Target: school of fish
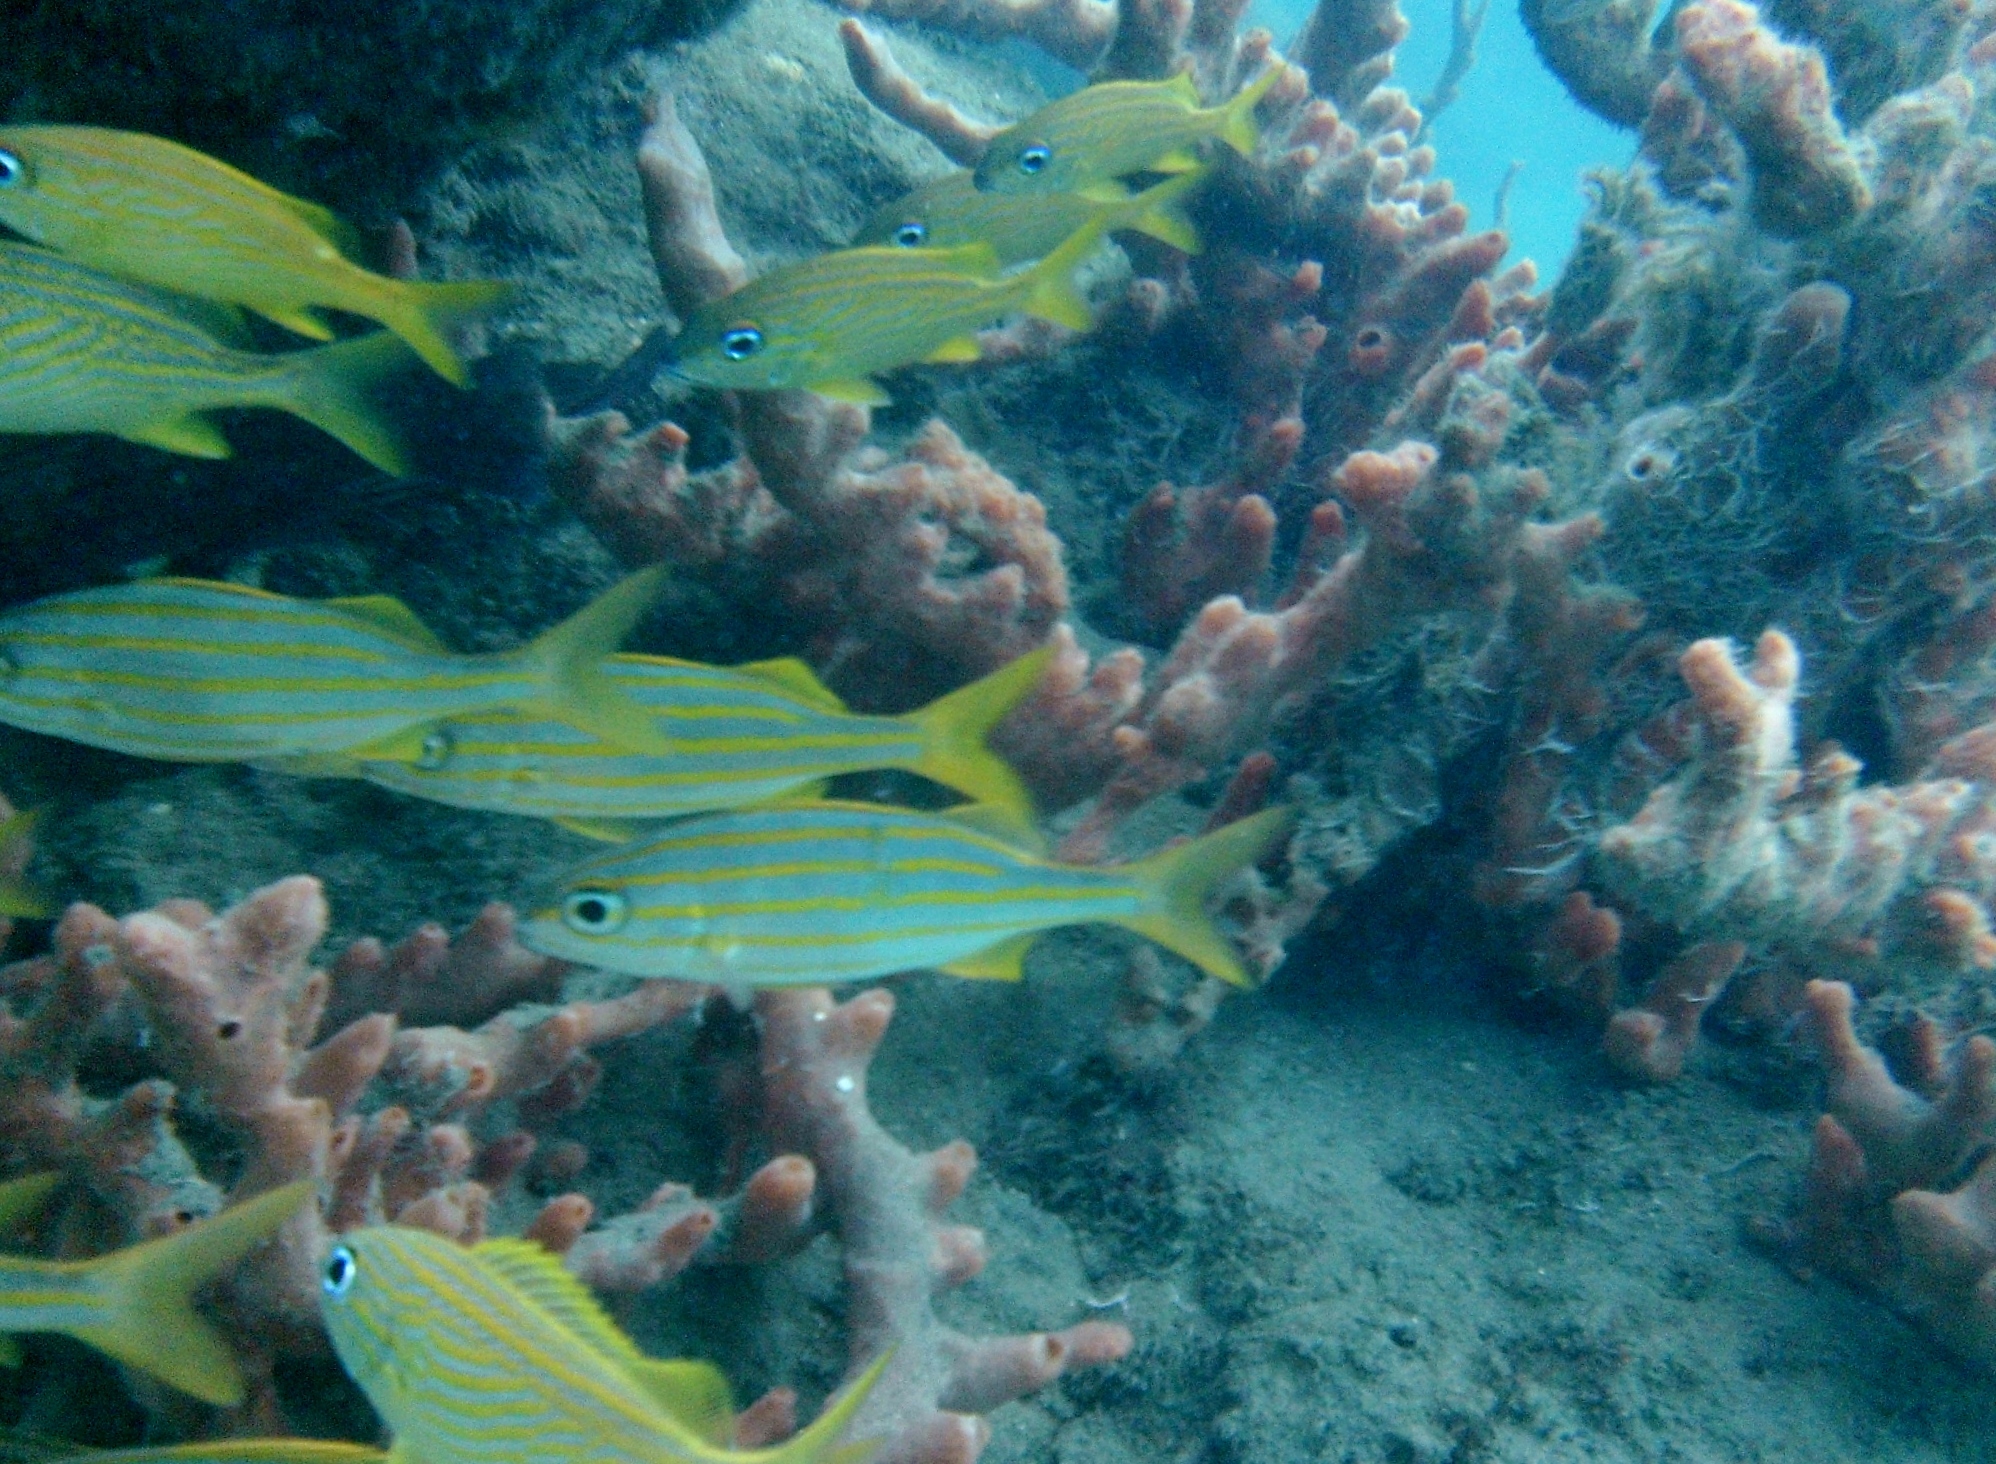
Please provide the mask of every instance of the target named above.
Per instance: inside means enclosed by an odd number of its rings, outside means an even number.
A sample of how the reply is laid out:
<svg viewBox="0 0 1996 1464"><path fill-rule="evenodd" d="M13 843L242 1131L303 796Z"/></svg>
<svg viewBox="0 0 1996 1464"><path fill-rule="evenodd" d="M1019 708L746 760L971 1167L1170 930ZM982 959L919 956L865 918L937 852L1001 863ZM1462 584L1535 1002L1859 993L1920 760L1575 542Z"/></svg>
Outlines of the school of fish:
<svg viewBox="0 0 1996 1464"><path fill-rule="evenodd" d="M903 717L853 713L798 660L718 667L618 650L661 588L657 570L635 575L517 651L468 656L449 649L403 603L381 595L310 602L224 582L158 577L63 594L0 611L0 722L140 758L249 764L301 776L357 778L446 805L553 820L618 845L573 867L531 906L520 936L533 950L629 975L748 987L844 982L927 968L973 979L1019 979L1026 948L1046 929L1092 921L1121 924L1236 986L1251 977L1205 907L1219 883L1264 855L1292 824L1278 807L1122 867L1064 865L1043 852L1026 788L985 739L1037 686L1048 656L1037 652ZM508 295L496 281L426 286L367 272L355 233L334 215L169 140L90 127L0 125L0 221L26 242L0 242L0 432L103 432L182 454L221 458L231 449L207 414L222 407L271 406L315 424L391 475L408 462L379 390L411 358L463 386L455 327ZM666 368L685 384L739 390L807 389L849 401L884 402L883 376L914 363L976 360L979 329L1019 312L1085 331L1093 321L1073 276L1109 233L1131 229L1190 253L1201 240L1184 204L1208 176L1207 139L1247 153L1272 70L1220 107L1203 109L1189 79L1091 86L1000 133L984 162L885 206L851 247L774 270L691 315ZM96 1464L519 1464L587 1458L618 1464L860 1464L875 1444L843 1437L885 1357L783 1447L736 1452L727 1382L703 1363L645 1358L556 1260L524 1241L463 1246L420 1231L378 1225L342 1236L324 1263L321 1308L334 1349L392 1437L388 1449L322 1440L248 1439L94 1453ZM302 1184L252 1199L174 1236L77 1264L0 1257L0 1332L61 1330L211 1403L241 1398L235 1363L187 1297L268 1237L308 1195ZM824 797L826 779L882 769L914 773L968 800L941 812ZM0 1227L29 1214L56 1181L37 1176L0 1187ZM245 311L320 345L262 352ZM320 309L376 320L387 330L337 340ZM32 890L6 887L0 914L47 914ZM28 814L0 826L0 848L26 835Z"/></svg>

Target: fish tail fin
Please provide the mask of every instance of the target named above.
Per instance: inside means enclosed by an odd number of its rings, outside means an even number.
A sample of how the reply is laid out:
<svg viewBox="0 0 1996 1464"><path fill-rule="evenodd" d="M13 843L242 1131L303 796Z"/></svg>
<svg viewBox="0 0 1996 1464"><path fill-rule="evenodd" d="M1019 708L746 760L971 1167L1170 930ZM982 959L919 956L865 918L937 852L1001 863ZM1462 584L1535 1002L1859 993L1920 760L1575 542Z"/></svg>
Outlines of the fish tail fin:
<svg viewBox="0 0 1996 1464"><path fill-rule="evenodd" d="M1230 147L1243 156L1251 156L1260 140L1260 128L1255 116L1256 106L1285 71L1281 63L1267 66L1262 74L1225 103L1220 138Z"/></svg>
<svg viewBox="0 0 1996 1464"><path fill-rule="evenodd" d="M438 374L460 388L467 385L469 378L464 362L450 342L450 335L466 321L501 306L515 294L515 286L503 281L480 281L437 283L398 281L384 301L380 319Z"/></svg>
<svg viewBox="0 0 1996 1464"><path fill-rule="evenodd" d="M893 1357L891 1349L873 1362L811 1425L777 1448L750 1452L732 1451L723 1456L731 1460L753 1459L759 1464L862 1464L878 1450L880 1440L872 1439L840 1444L839 1439Z"/></svg>
<svg viewBox="0 0 1996 1464"><path fill-rule="evenodd" d="M1152 895L1150 908L1120 923L1179 955L1208 974L1243 988L1254 984L1232 945L1204 912L1207 899L1224 880L1260 857L1273 841L1294 824L1295 809L1278 805L1138 862L1132 869Z"/></svg>
<svg viewBox="0 0 1996 1464"><path fill-rule="evenodd" d="M665 754L670 750L653 713L629 697L605 670L605 664L656 601L664 585L666 570L661 565L631 574L582 609L538 637L523 653L539 663L548 713L630 752Z"/></svg>
<svg viewBox="0 0 1996 1464"><path fill-rule="evenodd" d="M1196 224L1183 211L1184 196L1207 180L1210 169L1203 165L1197 169L1174 176L1146 190L1131 200L1133 212L1128 226L1186 254L1196 254L1202 251L1203 242Z"/></svg>
<svg viewBox="0 0 1996 1464"><path fill-rule="evenodd" d="M403 443L385 418L380 399L380 386L408 365L408 348L392 332L378 331L330 345L280 356L288 389L271 404L292 412L340 441L359 456L391 476L405 477L409 470Z"/></svg>
<svg viewBox="0 0 1996 1464"><path fill-rule="evenodd" d="M17 918L44 918L54 913L54 903L26 881L23 875L0 873L0 917ZM0 861L19 854L40 818L39 809L15 813L0 824Z"/></svg>
<svg viewBox="0 0 1996 1464"><path fill-rule="evenodd" d="M1074 285L1072 277L1074 271L1098 245L1108 227L1109 219L1099 216L1083 226L1026 272L1029 290L1021 308L1027 313L1056 324L1079 331L1091 330L1094 322L1089 305Z"/></svg>
<svg viewBox="0 0 1996 1464"><path fill-rule="evenodd" d="M275 1233L315 1189L312 1181L301 1181L261 1195L194 1224L173 1235L125 1249L78 1267L105 1304L104 1320L75 1328L73 1335L126 1364L157 1377L204 1401L225 1407L242 1401L244 1380L223 1338L193 1310L192 1299L197 1291Z"/></svg>
<svg viewBox="0 0 1996 1464"><path fill-rule="evenodd" d="M986 745L987 734L1039 685L1052 654L1050 646L1017 658L980 679L909 713L905 719L921 731L923 751L911 770L965 794L980 804L1001 810L1029 828L1033 817L1032 799L1014 769Z"/></svg>

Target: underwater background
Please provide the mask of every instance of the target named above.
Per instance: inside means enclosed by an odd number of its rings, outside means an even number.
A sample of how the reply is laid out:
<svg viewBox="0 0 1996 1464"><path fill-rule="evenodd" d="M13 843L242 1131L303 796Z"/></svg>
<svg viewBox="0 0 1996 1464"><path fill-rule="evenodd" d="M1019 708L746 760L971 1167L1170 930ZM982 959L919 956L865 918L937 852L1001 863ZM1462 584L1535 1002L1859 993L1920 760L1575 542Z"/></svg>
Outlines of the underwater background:
<svg viewBox="0 0 1996 1464"><path fill-rule="evenodd" d="M115 1327L32 1307L54 1271L0 1269L0 1329L25 1334L0 1409L27 1454L369 1464L391 1440L428 1464L567 1452L506 1363L516 1342L612 1373L657 1439L572 1446L714 1461L793 1438L787 1461L1986 1460L1996 1380L1996 558L1996 10L1982 0L1530 0L1515 9L1275 0L417 1L394 7L40 0L16 18L0 79L0 784L14 818L0 825L0 1180L0 1218L21 1261L109 1257L296 1184L275 1242L173 1273L202 1309ZM160 1358L219 1346L204 1395ZM430 1394L395 1380L439 1356L467 1370ZM406 1260L390 1223L468 1248ZM348 1441L355 1453L263 1453L268 1438ZM624 1354L711 1363L668 1378Z"/></svg>

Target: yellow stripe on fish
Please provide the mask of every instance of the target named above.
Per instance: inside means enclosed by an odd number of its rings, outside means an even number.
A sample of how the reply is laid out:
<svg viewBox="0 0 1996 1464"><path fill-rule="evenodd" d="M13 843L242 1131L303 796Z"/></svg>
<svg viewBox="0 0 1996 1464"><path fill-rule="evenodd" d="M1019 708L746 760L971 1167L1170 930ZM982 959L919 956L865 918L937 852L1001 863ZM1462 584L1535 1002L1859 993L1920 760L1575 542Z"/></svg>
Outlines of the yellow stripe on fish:
<svg viewBox="0 0 1996 1464"><path fill-rule="evenodd" d="M209 1403L227 1406L242 1401L244 1380L224 1340L191 1307L191 1296L273 1235L314 1191L306 1180L266 1193L170 1235L84 1262L58 1262L0 1255L0 1332L60 1332L86 1342L124 1364L150 1374ZM0 1208L14 1208L8 1193L26 1185L46 1196L49 1176L34 1176L0 1187Z"/></svg>
<svg viewBox="0 0 1996 1464"><path fill-rule="evenodd" d="M407 348L392 334L380 332L314 349L267 356L237 349L213 338L213 311L94 269L65 257L25 245L0 242L0 432L47 434L101 432L181 454L207 458L229 457L230 445L203 413L230 407L268 407L294 414L329 434L383 471L398 475L406 471L403 451L375 398L381 384L413 363Z"/></svg>
<svg viewBox="0 0 1996 1464"><path fill-rule="evenodd" d="M425 729L442 719L501 711L552 715L633 750L665 750L650 713L627 699L603 674L602 664L654 600L662 574L655 570L633 575L578 613L518 650L482 655L455 654L428 632L409 609L387 596L310 602L227 583L180 579L145 580L52 597L0 613L0 722L124 753L173 761L240 761L364 750L382 760L423 757Z"/></svg>
<svg viewBox="0 0 1996 1464"><path fill-rule="evenodd" d="M1093 318L1070 277L1101 239L1103 222L1093 220L1030 268L1002 275L997 254L983 243L950 250L911 250L891 246L840 250L779 268L696 310L675 342L674 374L701 386L750 390L807 389L839 399L879 405L889 400L872 376L922 361L960 362L978 359L976 332L1008 314L1024 312L1079 331L1090 328Z"/></svg>
<svg viewBox="0 0 1996 1464"><path fill-rule="evenodd" d="M1182 73L1162 81L1117 81L1090 86L1058 99L996 135L973 174L976 188L992 192L1044 196L1072 192L1137 172L1184 172L1197 164L1187 149L1208 137L1217 137L1241 155L1251 154L1260 137L1253 109L1283 72L1274 65L1219 107L1202 108L1192 78Z"/></svg>
<svg viewBox="0 0 1996 1464"><path fill-rule="evenodd" d="M1238 956L1203 911L1217 883L1257 858L1293 820L1289 809L1272 809L1136 863L1109 868L1060 864L960 816L827 801L773 805L693 818L647 835L640 843L572 868L520 928L521 941L540 953L647 979L663 977L744 987L833 983L928 967L967 977L1017 979L1026 947L1043 930L1105 921L1133 929L1234 985L1251 984Z"/></svg>
<svg viewBox="0 0 1996 1464"><path fill-rule="evenodd" d="M1181 209L1184 196L1204 182L1209 170L1201 167L1138 194L1111 180L1079 193L1022 196L979 190L969 170L947 175L880 209L854 240L856 246L893 245L905 248L952 248L979 243L989 244L1003 266L1040 258L1077 231L1099 219L1105 231L1131 230L1144 233L1184 252L1198 253L1201 245L1197 229Z"/></svg>
<svg viewBox="0 0 1996 1464"><path fill-rule="evenodd" d="M834 775L883 768L910 770L1006 812L1022 829L1031 826L1031 799L1010 767L985 746L985 735L1037 686L1050 654L1041 650L905 716L869 716L849 712L801 661L784 661L730 668L645 656L612 656L603 667L607 684L651 715L670 752L662 756L627 751L559 721L497 716L457 720L431 729L429 746L419 761L320 760L269 764L282 772L355 775L400 792L459 807L563 820L626 837L634 823L771 800Z"/></svg>
<svg viewBox="0 0 1996 1464"><path fill-rule="evenodd" d="M500 1240L468 1248L424 1231L381 1225L350 1233L328 1258L322 1278L322 1310L335 1352L393 1434L393 1457L430 1464L693 1464L858 1464L874 1446L838 1442L881 1369L878 1362L810 1427L777 1449L735 1450L713 1442L716 1419L689 1413L688 1398L704 1397L727 1409L725 1383L703 1365L645 1358L556 1260L528 1242ZM719 1387L699 1386L701 1374Z"/></svg>
<svg viewBox="0 0 1996 1464"><path fill-rule="evenodd" d="M177 143L144 134L81 126L0 125L0 221L29 238L104 271L186 294L239 304L311 339L331 340L331 331L312 311L323 306L376 320L400 337L433 369L459 386L466 382L465 368L446 337L460 320L504 302L512 288L501 282L430 284L397 280L365 270L346 257L358 236L329 210L279 192L219 161Z"/></svg>

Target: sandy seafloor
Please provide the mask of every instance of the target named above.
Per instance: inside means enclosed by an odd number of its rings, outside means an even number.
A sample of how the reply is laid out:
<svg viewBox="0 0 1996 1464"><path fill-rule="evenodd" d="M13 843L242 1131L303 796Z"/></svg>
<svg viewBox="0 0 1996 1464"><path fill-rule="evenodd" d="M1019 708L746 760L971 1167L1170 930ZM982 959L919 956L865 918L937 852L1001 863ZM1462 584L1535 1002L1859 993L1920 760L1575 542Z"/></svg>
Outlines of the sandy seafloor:
<svg viewBox="0 0 1996 1464"><path fill-rule="evenodd" d="M996 1220L990 1290L1035 1285L1060 1323L1083 1313L1084 1297L1059 1293L1071 1243L1092 1299L1123 1294L1140 1349L1115 1375L1070 1384L1070 1397L1101 1409L1070 1422L1029 1404L1000 1417L996 1458L1286 1460L1996 1460L1996 1386L1963 1371L1899 1319L1828 1279L1805 1284L1746 1242L1745 1218L1784 1211L1805 1164L1814 1108L1766 1108L1751 1087L1698 1071L1661 1090L1615 1089L1590 1041L1468 1011L1422 1010L1388 994L1311 994L1295 969L1267 992L1231 1002L1150 1100L1065 1073L1045 1042L1063 1007L1060 975L1045 963L1025 993L975 993L979 1019L1011 1040L965 1047L957 1073L903 1027L879 1109L903 1133L941 1139L948 1093L992 1084L1005 1098L971 1134L997 1156L979 1203ZM1072 1238L1026 1250L1006 1222L1024 1192L1050 1202ZM942 1014L967 998L927 987L910 1004ZM1138 1201L1116 1187L1126 1176L1153 1185ZM1064 1148L1103 1155L1099 1169Z"/></svg>
<svg viewBox="0 0 1996 1464"><path fill-rule="evenodd" d="M1614 1087L1589 1038L1534 1029L1454 998L1324 988L1293 966L1264 991L1232 1000L1165 1075L1132 1082L1088 1061L1114 975L1113 938L1064 934L1042 945L1021 988L999 989L921 976L892 983L901 1004L869 1086L875 1113L916 1148L971 1138L985 1166L950 1218L986 1228L992 1261L983 1275L943 1302L944 1314L971 1333L1064 1326L1094 1315L1127 1320L1138 1348L1120 1367L1078 1375L994 1415L990 1462L1263 1461L1968 1461L1996 1459L1996 1384L1965 1371L1901 1319L1832 1280L1801 1280L1745 1238L1747 1217L1785 1213L1805 1164L1814 1104L1770 1098L1795 1084L1760 1081L1760 1061L1710 1046L1678 1084L1640 1092ZM711 1346L728 1357L744 1396L781 1380L822 1388L838 1362L836 1250L826 1241L796 1261L747 1278L689 1277L628 1316L641 1340ZM652 1143L638 1113L672 1087L655 1038L613 1053L606 1085L574 1130L600 1140L593 1175L619 1171L619 1146Z"/></svg>

